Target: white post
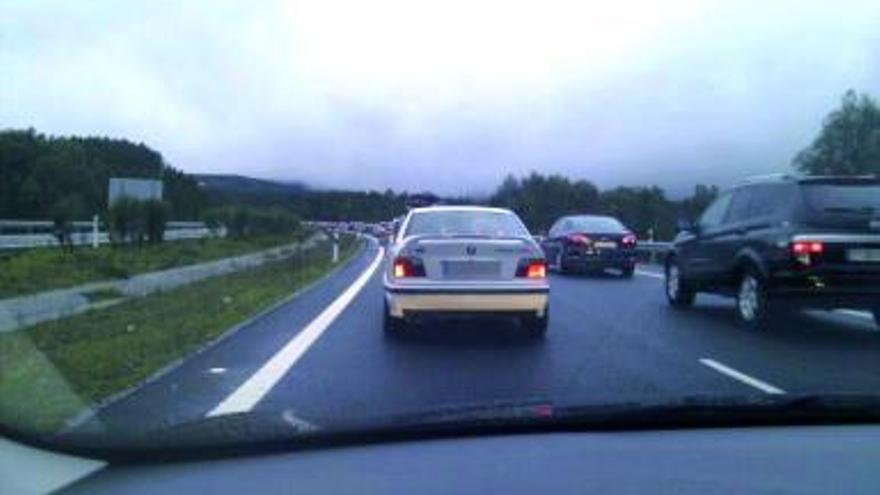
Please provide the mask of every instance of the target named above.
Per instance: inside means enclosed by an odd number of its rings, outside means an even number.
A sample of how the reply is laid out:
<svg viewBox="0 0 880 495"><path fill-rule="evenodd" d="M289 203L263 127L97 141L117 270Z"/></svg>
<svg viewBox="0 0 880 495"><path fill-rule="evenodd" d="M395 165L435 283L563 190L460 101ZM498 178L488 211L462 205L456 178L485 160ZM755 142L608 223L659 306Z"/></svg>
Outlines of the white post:
<svg viewBox="0 0 880 495"><path fill-rule="evenodd" d="M94 214L92 221L92 248L98 248L99 243L98 234L99 236L98 227L98 214Z"/></svg>
<svg viewBox="0 0 880 495"><path fill-rule="evenodd" d="M332 257L332 263L336 264L339 260L339 236L338 232L334 232L332 238L333 236Z"/></svg>

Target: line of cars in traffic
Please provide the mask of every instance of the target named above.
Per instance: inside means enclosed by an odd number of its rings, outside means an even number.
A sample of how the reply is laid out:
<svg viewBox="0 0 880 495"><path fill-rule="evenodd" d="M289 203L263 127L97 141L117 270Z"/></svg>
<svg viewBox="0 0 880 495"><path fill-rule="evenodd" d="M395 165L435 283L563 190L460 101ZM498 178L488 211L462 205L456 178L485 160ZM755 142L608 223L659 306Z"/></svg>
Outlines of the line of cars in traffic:
<svg viewBox="0 0 880 495"><path fill-rule="evenodd" d="M745 327L762 328L784 309L855 309L871 311L880 326L880 180L876 177L800 177L776 176L752 179L720 195L695 222L683 221L664 261L665 293L671 307L681 310L691 306L701 291L736 298L736 314ZM590 215L566 215L555 222L545 237L536 240L512 210L475 206L430 206L412 209L395 226L388 248L388 259L383 277L385 292L384 329L390 336L403 333L411 320L440 315L515 316L529 333L539 336L547 332L550 311L548 269L562 273L616 269L622 277L632 277L636 268L638 243L635 234L614 217Z"/></svg>

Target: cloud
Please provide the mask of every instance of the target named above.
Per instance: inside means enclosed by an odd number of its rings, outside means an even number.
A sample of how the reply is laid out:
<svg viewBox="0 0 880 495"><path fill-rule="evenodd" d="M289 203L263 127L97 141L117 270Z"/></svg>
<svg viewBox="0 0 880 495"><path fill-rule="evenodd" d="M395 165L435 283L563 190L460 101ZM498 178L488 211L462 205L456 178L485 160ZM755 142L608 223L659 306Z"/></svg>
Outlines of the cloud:
<svg viewBox="0 0 880 495"><path fill-rule="evenodd" d="M325 187L433 189L453 193L489 191L505 173L554 172L590 179L602 184L657 183L675 189L690 188L695 181L728 183L745 174L784 169L793 154L813 137L822 118L848 87L866 90L879 87L880 7L874 2L849 2L845 6L779 2L547 2L453 1L428 3L411 1L333 2L261 2L258 7L243 2L99 2L83 6L57 1L4 5L0 59L5 75L0 87L0 121L5 128L31 126L50 133L114 135L148 143L175 165L191 172L229 172L304 181Z"/></svg>

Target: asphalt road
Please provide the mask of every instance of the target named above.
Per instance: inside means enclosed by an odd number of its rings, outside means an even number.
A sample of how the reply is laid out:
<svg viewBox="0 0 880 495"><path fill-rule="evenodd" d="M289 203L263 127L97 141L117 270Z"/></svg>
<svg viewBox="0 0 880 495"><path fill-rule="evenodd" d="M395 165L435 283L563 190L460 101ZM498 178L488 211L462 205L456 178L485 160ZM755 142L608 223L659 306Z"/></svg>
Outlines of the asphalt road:
<svg viewBox="0 0 880 495"><path fill-rule="evenodd" d="M158 427L236 412L283 412L286 420L313 428L330 428L362 418L493 403L545 403L563 406L645 401L674 401L693 396L752 396L809 393L877 393L880 389L880 333L866 314L798 313L771 331L751 332L737 326L730 300L700 295L693 310L677 311L667 307L659 274L645 266L630 280L614 276L551 276L551 325L544 339L529 337L514 322L502 320L436 322L413 328L404 338L388 339L382 334L382 270L370 271L379 265L380 248L372 244L352 262L270 314L266 315L132 394L102 410L79 431Z"/></svg>

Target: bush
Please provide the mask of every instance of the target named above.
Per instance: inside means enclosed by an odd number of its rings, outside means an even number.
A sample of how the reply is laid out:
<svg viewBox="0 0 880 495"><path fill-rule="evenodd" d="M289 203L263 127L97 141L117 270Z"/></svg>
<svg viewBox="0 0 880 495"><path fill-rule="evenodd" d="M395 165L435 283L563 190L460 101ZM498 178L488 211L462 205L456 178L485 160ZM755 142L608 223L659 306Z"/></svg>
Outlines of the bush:
<svg viewBox="0 0 880 495"><path fill-rule="evenodd" d="M233 238L243 238L270 235L292 235L298 232L300 228L300 220L296 215L282 208L257 208L245 206L217 208L206 212L204 220L210 229L215 232L219 232L221 228L225 227L228 235Z"/></svg>
<svg viewBox="0 0 880 495"><path fill-rule="evenodd" d="M168 203L154 199L144 201L129 197L121 197L112 204L108 212L108 220L111 238L114 243L133 242L140 244L146 240L152 243L158 243L163 241L170 211Z"/></svg>

